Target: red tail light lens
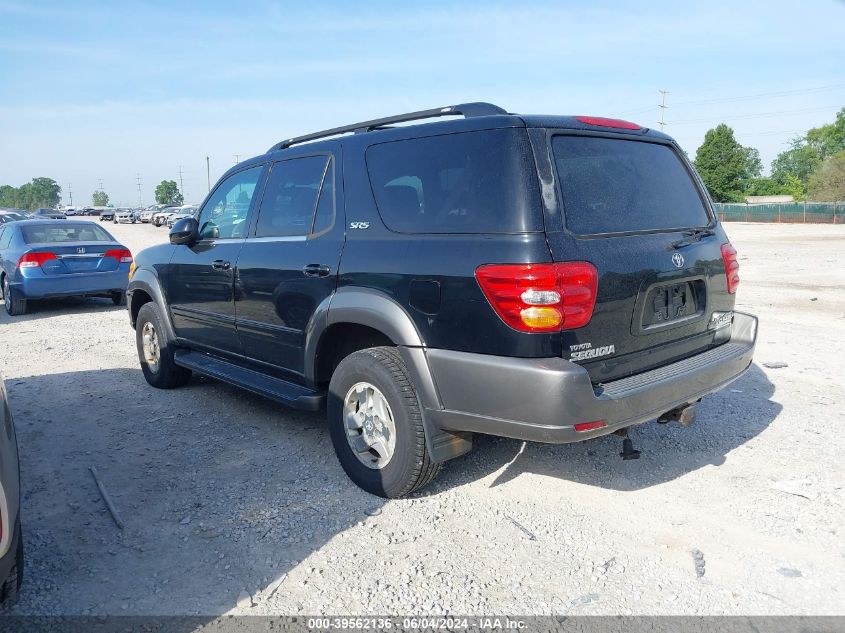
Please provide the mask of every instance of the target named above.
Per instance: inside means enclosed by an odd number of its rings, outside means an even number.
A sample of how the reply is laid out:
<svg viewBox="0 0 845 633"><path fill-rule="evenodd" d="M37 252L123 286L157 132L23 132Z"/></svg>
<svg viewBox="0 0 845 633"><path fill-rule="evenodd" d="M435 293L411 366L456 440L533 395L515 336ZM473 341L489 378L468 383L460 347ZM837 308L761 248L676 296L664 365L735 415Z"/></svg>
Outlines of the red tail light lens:
<svg viewBox="0 0 845 633"><path fill-rule="evenodd" d="M45 262L57 259L55 254L51 252L35 252L24 254L19 260L17 266L19 268L34 268L42 266Z"/></svg>
<svg viewBox="0 0 845 633"><path fill-rule="evenodd" d="M590 116L576 116L575 118L580 122L590 125L622 129L635 130L639 130L643 129L640 125L624 120Z"/></svg>
<svg viewBox="0 0 845 633"><path fill-rule="evenodd" d="M594 266L587 262L567 262L551 264L495 264L483 265L476 270L476 278L484 294L500 318L513 329L524 332L551 332L577 328L586 325L591 319L596 298L597 272Z"/></svg>
<svg viewBox="0 0 845 633"><path fill-rule="evenodd" d="M110 249L105 252L105 257L111 257L117 259L121 263L130 263L133 261L133 257L131 253L128 249Z"/></svg>
<svg viewBox="0 0 845 633"><path fill-rule="evenodd" d="M729 243L721 244L721 253L724 265L727 282L727 290L729 294L735 294L740 281L739 274L739 264L737 260L737 250Z"/></svg>

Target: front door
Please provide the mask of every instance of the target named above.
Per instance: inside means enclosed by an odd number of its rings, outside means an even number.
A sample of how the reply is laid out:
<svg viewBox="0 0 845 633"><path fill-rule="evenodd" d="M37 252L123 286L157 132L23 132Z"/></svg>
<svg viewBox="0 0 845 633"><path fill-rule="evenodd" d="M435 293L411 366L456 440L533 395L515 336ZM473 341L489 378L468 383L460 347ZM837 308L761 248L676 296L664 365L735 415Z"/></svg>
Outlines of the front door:
<svg viewBox="0 0 845 633"><path fill-rule="evenodd" d="M274 163L271 168L257 217L238 259L236 288L237 300L237 327L245 356L300 377L304 370L304 335L318 305L331 295L336 287L336 278L344 237L341 181L336 159L330 154L322 153L295 157Z"/></svg>
<svg viewBox="0 0 845 633"><path fill-rule="evenodd" d="M177 338L193 347L230 354L240 354L240 346L235 327L234 270L246 236L250 212L253 207L264 167L260 164L235 173L220 182L201 209L199 216L199 241L191 246L181 245L176 247L168 269L168 290L174 328Z"/></svg>

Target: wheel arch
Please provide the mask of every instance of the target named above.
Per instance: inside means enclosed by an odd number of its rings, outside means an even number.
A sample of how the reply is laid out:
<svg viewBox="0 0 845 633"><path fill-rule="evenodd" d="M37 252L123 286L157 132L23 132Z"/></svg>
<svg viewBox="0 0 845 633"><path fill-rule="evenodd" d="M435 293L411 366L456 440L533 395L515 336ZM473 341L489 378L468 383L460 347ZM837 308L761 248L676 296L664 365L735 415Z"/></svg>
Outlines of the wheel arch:
<svg viewBox="0 0 845 633"><path fill-rule="evenodd" d="M127 287L127 304L131 326L135 327L138 313L143 305L152 301L159 307L169 341L175 340L175 335L165 297L158 276L151 270L144 268L140 268L135 270L132 278Z"/></svg>

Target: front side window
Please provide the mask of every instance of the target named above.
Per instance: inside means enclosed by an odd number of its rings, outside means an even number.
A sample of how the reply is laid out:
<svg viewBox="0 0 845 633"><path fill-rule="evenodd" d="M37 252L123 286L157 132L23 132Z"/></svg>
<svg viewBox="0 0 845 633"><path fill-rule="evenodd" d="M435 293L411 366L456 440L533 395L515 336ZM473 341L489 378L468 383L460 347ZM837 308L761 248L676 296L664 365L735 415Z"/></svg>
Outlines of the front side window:
<svg viewBox="0 0 845 633"><path fill-rule="evenodd" d="M267 182L259 213L255 237L292 236L305 236L310 232L317 202L329 158L325 156L311 156L281 161L274 163Z"/></svg>
<svg viewBox="0 0 845 633"><path fill-rule="evenodd" d="M222 182L215 190L211 197L203 207L199 217L199 231L200 239L224 239L245 237L246 231L246 222L255 190L262 172L263 166L257 166L232 175Z"/></svg>

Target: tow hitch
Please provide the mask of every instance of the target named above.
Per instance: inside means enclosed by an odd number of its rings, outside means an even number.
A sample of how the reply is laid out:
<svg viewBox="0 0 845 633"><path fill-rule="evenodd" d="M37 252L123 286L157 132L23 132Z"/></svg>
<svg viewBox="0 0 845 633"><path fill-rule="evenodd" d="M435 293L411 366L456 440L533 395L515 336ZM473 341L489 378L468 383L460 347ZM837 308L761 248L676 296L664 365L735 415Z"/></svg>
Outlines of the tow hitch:
<svg viewBox="0 0 845 633"><path fill-rule="evenodd" d="M623 447L620 455L624 461L630 460L639 459L641 451L634 449L632 442L628 434L628 427L617 430L613 433L623 438Z"/></svg>
<svg viewBox="0 0 845 633"><path fill-rule="evenodd" d="M687 404L675 408L662 414L657 420L658 423L665 424L672 421L677 421L682 427L686 427L692 424L696 420L696 415L694 405Z"/></svg>

